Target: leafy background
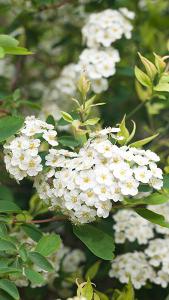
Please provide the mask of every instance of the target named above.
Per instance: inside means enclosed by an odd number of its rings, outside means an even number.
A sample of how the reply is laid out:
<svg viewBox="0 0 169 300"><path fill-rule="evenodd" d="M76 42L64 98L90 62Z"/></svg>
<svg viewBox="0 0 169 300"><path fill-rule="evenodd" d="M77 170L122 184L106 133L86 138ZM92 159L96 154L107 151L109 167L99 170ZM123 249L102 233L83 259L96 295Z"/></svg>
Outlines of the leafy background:
<svg viewBox="0 0 169 300"><path fill-rule="evenodd" d="M160 154L162 161L162 165L168 171L169 160L167 160L169 153L168 149L169 113L169 96L164 99L155 98L145 104L142 100L143 91L139 93L135 83L134 65L141 66L137 51L152 61L154 52L162 56L168 55L169 43L168 37L169 31L169 5L168 0L147 1L146 9L141 9L138 0L115 0L83 1L31 0L33 1L11 0L7 1L0 1L0 34L13 34L19 41L21 46L29 49L35 54L27 56L6 57L6 69L0 66L0 112L2 116L6 110L15 114L21 113L23 115L34 113L38 114L42 104L42 99L48 102L45 92L51 81L58 77L63 67L69 63L76 62L84 46L82 42L81 28L85 22L86 13L98 12L108 8L115 9L121 7L126 7L135 12L136 16L133 24L134 28L131 40L122 39L116 42L114 46L119 50L121 59L117 67L117 72L109 81L109 90L97 96L99 101L107 103L95 113L100 114L104 127L120 122L126 113L129 129L131 125L130 120L133 119L137 125L137 137L142 138L160 131L161 135L151 144L151 148ZM0 188L1 198L4 192L6 197L13 200L24 210L29 209L32 202L31 198L35 192L30 181L25 180L19 185L10 179L4 168L3 162L1 161L0 180L2 184ZM72 225L62 221L40 226L45 231L53 231L60 232L65 243L73 248L81 248L86 252L87 260L84 273L98 260L73 234ZM94 279L98 289L103 292L109 289L109 296L114 288L123 288L119 283L108 278L107 274L110 264L106 261L102 261L100 268ZM46 286L42 288L31 289L30 287L20 289L21 300L31 300L54 299L58 297L57 292ZM164 300L169 293L169 288L165 289L150 285L135 294L138 299L151 300ZM106 232L112 234L112 222L111 218L96 225ZM121 253L138 248L138 245L132 245L126 244L116 248L115 253ZM62 98L58 105L66 110L71 110L71 99L65 103ZM56 282L56 290L63 278L59 278ZM44 212L43 217L50 217L50 213Z"/></svg>

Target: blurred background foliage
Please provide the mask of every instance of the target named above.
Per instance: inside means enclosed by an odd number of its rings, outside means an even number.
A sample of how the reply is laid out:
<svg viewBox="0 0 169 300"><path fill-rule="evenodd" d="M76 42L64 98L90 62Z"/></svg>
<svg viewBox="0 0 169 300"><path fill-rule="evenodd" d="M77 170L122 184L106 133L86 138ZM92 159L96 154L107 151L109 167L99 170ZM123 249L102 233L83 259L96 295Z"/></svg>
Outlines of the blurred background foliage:
<svg viewBox="0 0 169 300"><path fill-rule="evenodd" d="M80 54L85 47L82 39L81 30L89 14L102 11L108 8L115 9L126 7L135 13L133 24L132 38L128 40L124 38L114 43L114 47L119 50L121 59L116 68L116 73L109 81L109 87L107 91L97 96L98 100L107 104L100 107L96 113L101 115L105 127L120 122L126 113L128 123L132 118L137 123L137 134L140 139L160 131L161 135L151 143L153 149L161 156L163 165L169 165L169 159L167 160L169 153L168 147L169 125L169 98L164 99L154 98L150 102L143 103L143 96L144 90L140 90L136 85L134 71L134 65L141 66L137 52L153 61L153 51L161 56L168 56L169 44L169 0L100 0L96 1L74 0L0 0L0 34L9 34L18 39L21 45L31 50L35 54L28 56L7 57L0 61L0 115L20 110L23 115L34 114L39 115L45 105L47 106L50 101L54 102L55 94L52 89L55 81L59 77L63 67L71 63L76 63ZM33 193L32 184L26 180L18 187L3 170L0 177L2 184L10 186L19 205L26 210L29 206L29 200ZM164 300L169 291L156 286L147 286L145 289L136 293L137 299L152 300ZM54 292L44 287L40 289L24 289L20 292L24 295L22 300L33 300L52 299ZM98 287L104 290L108 288L111 290L114 286L122 288L117 282L107 279L106 275L110 263L102 262L101 272L97 274L95 281ZM72 246L81 247L81 243L74 238L70 238L72 230L68 224L57 225L57 231L63 233L65 243ZM54 114L59 114L60 109L68 110L72 108L71 96L65 99L56 95L56 104L59 108ZM126 244L117 248L118 253L131 250L131 244ZM96 258L87 252L87 262L86 271ZM53 224L41 227L47 231L53 229ZM110 230L109 220L104 223L106 230Z"/></svg>

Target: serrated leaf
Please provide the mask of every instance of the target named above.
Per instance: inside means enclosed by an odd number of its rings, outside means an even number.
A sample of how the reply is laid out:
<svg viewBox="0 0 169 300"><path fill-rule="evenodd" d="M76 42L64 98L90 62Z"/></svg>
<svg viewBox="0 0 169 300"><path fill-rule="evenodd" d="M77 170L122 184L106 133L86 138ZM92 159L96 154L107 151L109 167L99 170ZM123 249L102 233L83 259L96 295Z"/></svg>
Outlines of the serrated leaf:
<svg viewBox="0 0 169 300"><path fill-rule="evenodd" d="M21 212L21 210L14 202L10 201L0 200L0 212L5 213L16 213Z"/></svg>
<svg viewBox="0 0 169 300"><path fill-rule="evenodd" d="M105 260L112 260L113 258L113 254L115 247L113 238L106 233L101 230L102 229L97 228L92 225L87 224L85 225L77 226L73 226L73 231L76 236L87 246L92 253L101 258Z"/></svg>
<svg viewBox="0 0 169 300"><path fill-rule="evenodd" d="M18 300L19 300L20 296L19 298L19 293L17 288L16 288L15 284L10 281L7 279L0 279L0 289L1 289L8 293L13 299Z"/></svg>
<svg viewBox="0 0 169 300"><path fill-rule="evenodd" d="M131 147L140 148L150 142L158 136L158 134L156 134L154 135L149 137L135 142L129 145Z"/></svg>
<svg viewBox="0 0 169 300"><path fill-rule="evenodd" d="M42 237L39 241L35 249L35 251L43 255L44 256L48 256L52 254L58 250L61 244L61 240L59 235L52 233L54 234L47 235Z"/></svg>
<svg viewBox="0 0 169 300"><path fill-rule="evenodd" d="M22 260L25 262L27 261L28 255L25 247L23 243L19 248L19 254Z"/></svg>
<svg viewBox="0 0 169 300"><path fill-rule="evenodd" d="M52 266L44 256L37 252L33 252L35 251L31 252L30 251L29 256L30 260L43 270L50 272L54 270Z"/></svg>
<svg viewBox="0 0 169 300"><path fill-rule="evenodd" d="M152 83L150 79L146 73L145 73L140 69L136 66L135 67L135 75L137 79L143 86L147 87L151 87L152 85Z"/></svg>
<svg viewBox="0 0 169 300"><path fill-rule="evenodd" d="M45 281L42 275L39 273L31 269L27 268L25 270L25 274L26 276L32 284L36 285L40 285L44 283Z"/></svg>
<svg viewBox="0 0 169 300"><path fill-rule="evenodd" d="M20 117L12 116L8 116L0 119L0 142L4 141L11 136L18 132L21 127L22 127L24 122L24 118Z"/></svg>

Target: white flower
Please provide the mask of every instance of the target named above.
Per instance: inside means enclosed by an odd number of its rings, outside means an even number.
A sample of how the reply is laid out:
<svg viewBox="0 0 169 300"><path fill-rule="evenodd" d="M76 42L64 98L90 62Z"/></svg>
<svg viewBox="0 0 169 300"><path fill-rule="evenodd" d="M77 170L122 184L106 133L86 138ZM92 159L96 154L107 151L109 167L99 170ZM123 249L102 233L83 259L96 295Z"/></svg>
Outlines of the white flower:
<svg viewBox="0 0 169 300"><path fill-rule="evenodd" d="M127 181L129 177L130 178L132 176L133 172L129 165L130 164L124 163L126 162L122 162L118 164L117 164L114 170L113 169L113 174L115 177L116 178L120 180L121 181Z"/></svg>
<svg viewBox="0 0 169 300"><path fill-rule="evenodd" d="M121 189L122 194L125 195L130 195L135 196L138 192L138 190L139 182L137 181L132 177L128 178L126 178L126 181L122 182L119 183L119 185Z"/></svg>
<svg viewBox="0 0 169 300"><path fill-rule="evenodd" d="M115 225L113 225L113 229L115 230L115 242L118 243L125 243L126 240L129 240L131 242L138 241L138 244L147 244L148 240L154 237L154 233L153 228L154 230L154 225L151 223L140 217L137 213L132 210L126 209L122 209L112 216L115 221Z"/></svg>
<svg viewBox="0 0 169 300"><path fill-rule="evenodd" d="M81 171L77 177L76 177L75 181L78 186L80 186L80 187L82 190L83 191L93 188L95 184L94 175L92 171Z"/></svg>
<svg viewBox="0 0 169 300"><path fill-rule="evenodd" d="M82 29L82 33L84 38L86 41L88 47L92 48L96 48L102 45L105 47L110 47L112 43L119 39L121 39L123 35L124 34L126 38L131 38L131 34L132 28L133 28L128 19L133 19L134 17L134 13L130 11L126 8L122 8L118 10L116 10L108 9L98 13L94 13L90 15L88 20L86 24Z"/></svg>
<svg viewBox="0 0 169 300"><path fill-rule="evenodd" d="M118 255L112 262L111 268L109 272L109 276L115 278L116 278L122 283L128 283L129 279L131 279L131 281L135 289L139 289L143 286L150 280L152 281L155 277L155 272L154 272L152 267L151 267L146 259L146 255L144 253L135 251L135 252L131 253L127 253L122 255Z"/></svg>
<svg viewBox="0 0 169 300"><path fill-rule="evenodd" d="M47 131L43 133L43 137L49 144L53 146L57 146L58 145L58 141L57 143L56 138L57 132L53 130L48 130L50 131Z"/></svg>
<svg viewBox="0 0 169 300"><path fill-rule="evenodd" d="M138 167L134 169L134 173L136 180L137 180L143 183L148 183L150 180L152 176L152 172L148 170L146 166L141 166L139 167Z"/></svg>

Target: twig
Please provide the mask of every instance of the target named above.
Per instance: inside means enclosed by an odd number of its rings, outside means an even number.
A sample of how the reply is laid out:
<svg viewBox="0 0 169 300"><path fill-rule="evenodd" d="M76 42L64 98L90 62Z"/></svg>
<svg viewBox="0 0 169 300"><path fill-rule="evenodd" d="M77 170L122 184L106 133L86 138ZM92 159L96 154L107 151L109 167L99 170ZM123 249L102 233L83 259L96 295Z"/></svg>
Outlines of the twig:
<svg viewBox="0 0 169 300"><path fill-rule="evenodd" d="M59 3L54 4L50 5L47 6L47 5L40 8L40 12L41 11L52 9L59 8L68 3L71 3L73 1L71 0L64 0Z"/></svg>
<svg viewBox="0 0 169 300"><path fill-rule="evenodd" d="M45 223L59 221L63 221L67 220L67 217L65 216L56 216L46 219L34 220L30 220L23 222L25 221L16 220L18 219L14 218L12 223L15 224L19 223L30 224L36 224Z"/></svg>

